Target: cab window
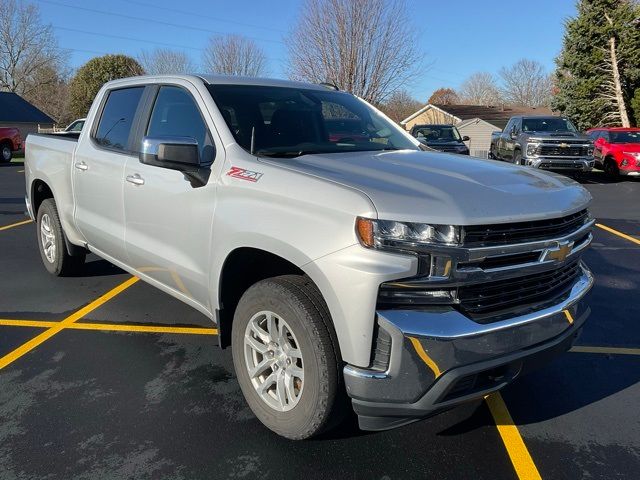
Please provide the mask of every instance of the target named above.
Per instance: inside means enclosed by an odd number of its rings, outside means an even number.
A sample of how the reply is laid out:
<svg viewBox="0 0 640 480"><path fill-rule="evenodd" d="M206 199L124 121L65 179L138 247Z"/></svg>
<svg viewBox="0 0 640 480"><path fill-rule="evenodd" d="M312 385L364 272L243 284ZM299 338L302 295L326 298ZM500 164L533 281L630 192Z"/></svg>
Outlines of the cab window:
<svg viewBox="0 0 640 480"><path fill-rule="evenodd" d="M203 163L209 163L213 161L213 149L211 137L199 109L192 96L183 88L171 86L162 86L158 92L148 126L146 135L150 137L188 137L197 141L200 154L200 158Z"/></svg>
<svg viewBox="0 0 640 480"><path fill-rule="evenodd" d="M101 146L111 149L125 151L129 151L129 139L136 112L141 98L144 91L144 87L136 87L119 89L109 92L102 113L101 117L94 136L94 140Z"/></svg>

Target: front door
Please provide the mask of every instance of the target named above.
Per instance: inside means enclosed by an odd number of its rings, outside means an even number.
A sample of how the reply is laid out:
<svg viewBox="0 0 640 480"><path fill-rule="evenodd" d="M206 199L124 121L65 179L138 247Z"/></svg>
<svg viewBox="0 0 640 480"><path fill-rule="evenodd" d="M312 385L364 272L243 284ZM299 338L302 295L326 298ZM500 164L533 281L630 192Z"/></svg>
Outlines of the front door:
<svg viewBox="0 0 640 480"><path fill-rule="evenodd" d="M215 181L211 176L208 184L201 187L193 187L181 172L140 163L137 157L127 160L125 175L124 200L126 224L126 245L130 266L190 300L209 309L210 297L208 286L209 257L212 239L212 227L216 197ZM210 165L216 156L212 136L195 99L199 94L196 90L190 91L186 86L165 85L158 87L144 135L152 138L190 137L198 142L201 164Z"/></svg>
<svg viewBox="0 0 640 480"><path fill-rule="evenodd" d="M105 100L96 116L97 124L91 131L83 132L83 138L78 144L73 167L73 189L75 201L75 219L78 228L91 248L119 260L126 262L126 252L124 247L125 229L123 197L124 169L128 159L137 158L131 147L130 140L132 129L145 87L137 86L128 88L114 89L104 95Z"/></svg>

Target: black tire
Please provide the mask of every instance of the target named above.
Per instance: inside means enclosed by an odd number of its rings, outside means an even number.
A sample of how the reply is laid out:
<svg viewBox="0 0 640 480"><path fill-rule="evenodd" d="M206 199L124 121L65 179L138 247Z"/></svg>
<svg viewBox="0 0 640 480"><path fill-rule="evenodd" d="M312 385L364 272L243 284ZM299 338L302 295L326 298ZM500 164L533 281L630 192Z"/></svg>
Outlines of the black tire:
<svg viewBox="0 0 640 480"><path fill-rule="evenodd" d="M617 163L611 158L607 158L604 163L604 171L608 177L615 179L619 177L620 173L619 174L619 169Z"/></svg>
<svg viewBox="0 0 640 480"><path fill-rule="evenodd" d="M513 163L516 165L522 165L522 155L520 150L515 150L514 152L513 159Z"/></svg>
<svg viewBox="0 0 640 480"><path fill-rule="evenodd" d="M84 253L76 256L71 256L67 251L65 243L63 230L59 218L55 202L52 198L44 200L38 209L37 218L37 240L41 257L44 265L48 272L57 276L68 276L76 274L81 270L84 264L86 256ZM55 248L50 256L45 251L45 242L43 239L43 230L47 230L53 238ZM43 229L43 223L48 224L48 229Z"/></svg>
<svg viewBox="0 0 640 480"><path fill-rule="evenodd" d="M5 163L9 163L12 159L12 149L10 144L5 142L5 143L0 144L0 162Z"/></svg>
<svg viewBox="0 0 640 480"><path fill-rule="evenodd" d="M341 362L338 348L327 307L318 289L307 277L296 275L286 275L261 281L250 287L241 298L234 315L232 334L232 349L235 371L244 396L253 412L264 425L276 433L289 439L302 440L319 434L338 423L344 414L345 396L340 374ZM287 411L280 411L271 406L259 395L250 378L245 353L245 334L252 318L262 311L269 311L284 319L297 340L302 357L304 376L302 388L297 404ZM277 373L270 366L269 373Z"/></svg>

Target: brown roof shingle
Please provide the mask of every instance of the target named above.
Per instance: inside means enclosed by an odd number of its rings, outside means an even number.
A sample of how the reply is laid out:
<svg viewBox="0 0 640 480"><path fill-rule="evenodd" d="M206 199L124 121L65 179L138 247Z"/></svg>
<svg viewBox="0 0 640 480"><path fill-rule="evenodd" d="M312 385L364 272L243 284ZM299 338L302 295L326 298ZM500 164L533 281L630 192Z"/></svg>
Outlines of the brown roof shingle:
<svg viewBox="0 0 640 480"><path fill-rule="evenodd" d="M468 105L452 105L434 104L432 105L463 120L474 118L480 118L502 129L505 127L508 121L512 116L521 115L553 115L552 111L545 107L536 107L538 108L519 106L490 106Z"/></svg>

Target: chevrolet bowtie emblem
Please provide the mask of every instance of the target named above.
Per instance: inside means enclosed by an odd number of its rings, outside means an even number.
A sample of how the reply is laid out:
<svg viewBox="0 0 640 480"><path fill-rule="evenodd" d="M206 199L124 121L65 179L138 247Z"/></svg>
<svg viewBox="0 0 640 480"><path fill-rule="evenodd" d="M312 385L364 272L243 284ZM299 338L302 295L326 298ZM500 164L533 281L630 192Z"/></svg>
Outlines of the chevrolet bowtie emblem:
<svg viewBox="0 0 640 480"><path fill-rule="evenodd" d="M565 143L561 143L559 144L560 148L568 148L569 146L569 144Z"/></svg>
<svg viewBox="0 0 640 480"><path fill-rule="evenodd" d="M573 242L567 243L558 244L558 246L554 248L547 249L545 254L544 261L550 260L554 260L558 262L561 262L565 260L571 252L573 247Z"/></svg>

